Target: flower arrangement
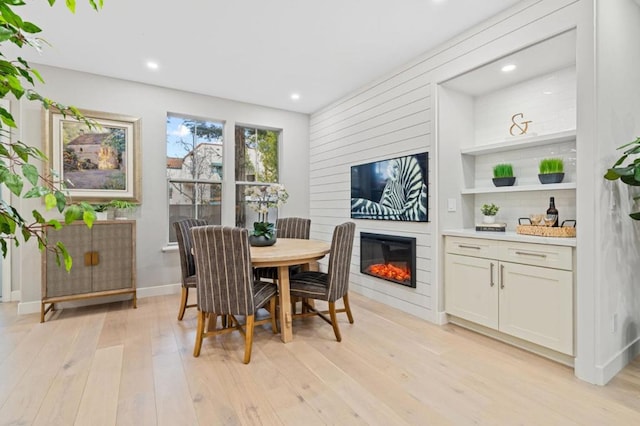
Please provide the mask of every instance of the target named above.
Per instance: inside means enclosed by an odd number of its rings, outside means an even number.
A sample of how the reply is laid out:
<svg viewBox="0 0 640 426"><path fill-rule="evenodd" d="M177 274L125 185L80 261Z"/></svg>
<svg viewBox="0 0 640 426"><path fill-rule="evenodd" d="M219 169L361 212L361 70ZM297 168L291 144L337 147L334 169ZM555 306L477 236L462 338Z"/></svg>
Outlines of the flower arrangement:
<svg viewBox="0 0 640 426"><path fill-rule="evenodd" d="M285 204L289 196L283 184L273 184L271 185L262 185L248 186L245 190L245 195L250 206L254 211L258 213L258 221L254 223L254 229L251 235L256 236L263 236L270 240L275 234L275 225L268 222L268 214L269 208L276 208Z"/></svg>

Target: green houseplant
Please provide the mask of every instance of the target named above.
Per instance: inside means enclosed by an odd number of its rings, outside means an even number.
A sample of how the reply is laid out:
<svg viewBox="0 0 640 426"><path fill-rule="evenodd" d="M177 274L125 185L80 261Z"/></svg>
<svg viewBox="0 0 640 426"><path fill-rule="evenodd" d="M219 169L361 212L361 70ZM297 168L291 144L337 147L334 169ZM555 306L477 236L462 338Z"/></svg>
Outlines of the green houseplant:
<svg viewBox="0 0 640 426"><path fill-rule="evenodd" d="M564 175L564 163L562 158L545 158L540 161L539 166L539 179L542 184L559 183L563 181Z"/></svg>
<svg viewBox="0 0 640 426"><path fill-rule="evenodd" d="M493 182L496 187L506 186L510 186L514 185L516 178L514 177L512 164L508 163L502 163L494 166L493 169Z"/></svg>
<svg viewBox="0 0 640 426"><path fill-rule="evenodd" d="M137 203L130 202L130 201L114 199L110 201L107 205L107 207L113 210L115 219L127 219L127 213L133 212L138 205Z"/></svg>
<svg viewBox="0 0 640 426"><path fill-rule="evenodd" d="M45 219L42 213L35 209L30 212L32 218L6 200L0 204L0 245L2 255L6 257L9 241L19 246L21 240L26 242L33 238L37 239L40 250L50 247L47 243L45 230L49 226L57 229L78 219L83 219L88 226L92 226L96 214L88 203L71 203L58 183L40 173L34 163L46 160L44 153L37 148L11 138L12 129L17 129L17 125L9 110L0 105L0 178L0 183L6 186L13 196L25 199L34 198L44 198L45 210L55 209L64 214L64 222L57 219ZM27 3L21 0L0 0L0 42L3 54L0 60L0 100L11 96L19 101L23 99L39 102L45 109L56 108L65 116L69 116L81 121L91 128L96 127L95 123L85 118L76 107L63 105L41 95L33 89L37 82L44 83L42 76L21 57L13 58L5 54L9 43L19 48L30 47L40 50L46 41L35 35L42 31L37 25L24 19L15 10ZM62 259L68 271L72 265L72 258L62 243L58 242L51 248L56 254L56 260L59 265ZM103 0L88 0L91 7L96 11L103 7ZM76 0L66 0L65 5L71 12L75 14ZM47 0L52 7L57 0Z"/></svg>
<svg viewBox="0 0 640 426"><path fill-rule="evenodd" d="M604 176L605 179L613 181L614 180L620 179L623 183L632 187L640 186L640 158L637 157L625 165L621 165L630 156L635 156L640 154L640 136L637 139L618 148L619 149L624 149L623 154L607 172ZM629 214L630 217L635 220L640 220L640 210ZM636 195L633 197L634 201L640 199L640 195Z"/></svg>
<svg viewBox="0 0 640 426"><path fill-rule="evenodd" d="M495 217L498 211L499 211L499 207L495 204L491 203L492 204L483 204L480 209L480 210L483 215L483 222L486 223L494 223L495 221Z"/></svg>

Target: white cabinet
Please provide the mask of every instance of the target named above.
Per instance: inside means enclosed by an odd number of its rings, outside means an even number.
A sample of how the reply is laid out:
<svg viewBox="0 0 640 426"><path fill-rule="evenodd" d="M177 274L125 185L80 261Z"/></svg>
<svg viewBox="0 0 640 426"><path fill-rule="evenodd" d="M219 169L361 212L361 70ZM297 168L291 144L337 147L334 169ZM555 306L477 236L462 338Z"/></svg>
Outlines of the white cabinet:
<svg viewBox="0 0 640 426"><path fill-rule="evenodd" d="M445 309L448 314L568 355L573 355L573 266L572 247L493 240L455 237L446 237L445 248Z"/></svg>

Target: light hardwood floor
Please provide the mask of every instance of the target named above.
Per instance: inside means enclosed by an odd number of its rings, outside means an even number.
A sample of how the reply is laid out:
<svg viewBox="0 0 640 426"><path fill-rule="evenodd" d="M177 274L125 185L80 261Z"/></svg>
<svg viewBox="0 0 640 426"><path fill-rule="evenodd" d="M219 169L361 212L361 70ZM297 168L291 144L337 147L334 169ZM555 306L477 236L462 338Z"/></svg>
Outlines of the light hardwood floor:
<svg viewBox="0 0 640 426"><path fill-rule="evenodd" d="M438 327L354 293L350 294L356 324L349 325L345 315L339 316L343 342L336 342L331 327L318 318L294 321L294 341L286 345L265 326L256 328L251 364L242 364L243 340L238 333L205 339L200 358L192 357L196 324L195 310L188 309L183 322L176 321L179 295L140 299L136 311L126 302L60 311L42 325L37 314L17 316L15 303L0 304L0 424L73 425L254 425L325 425L399 425L480 424L503 425L631 425L640 424L640 360L635 361L605 387L592 386L575 378L571 369L452 325Z"/></svg>

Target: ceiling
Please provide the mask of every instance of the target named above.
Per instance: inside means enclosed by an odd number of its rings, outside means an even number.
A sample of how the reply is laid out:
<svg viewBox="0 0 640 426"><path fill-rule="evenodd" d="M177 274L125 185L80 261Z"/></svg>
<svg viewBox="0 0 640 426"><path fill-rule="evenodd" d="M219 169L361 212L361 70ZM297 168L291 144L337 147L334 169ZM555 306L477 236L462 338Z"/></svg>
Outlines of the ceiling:
<svg viewBox="0 0 640 426"><path fill-rule="evenodd" d="M521 0L336 0L311 1L291 0L236 0L218 1L184 0L173 2L153 0L105 0L105 6L98 14L90 8L87 0L77 0L77 12L73 16L60 0L51 9L46 1L34 1L15 9L21 16L42 28L41 37L51 44L40 54L23 48L19 55L32 62L161 86L305 113L313 112L424 53L476 24L517 3ZM154 72L145 66L148 61L156 61L160 67ZM18 49L4 49L7 56L16 54ZM301 95L298 101L291 100L292 92Z"/></svg>
<svg viewBox="0 0 640 426"><path fill-rule="evenodd" d="M443 83L444 86L469 95L478 96L526 81L535 77L542 76L558 70L576 65L576 30L570 30L493 61ZM515 65L517 69L507 73L501 71L502 67L509 64Z"/></svg>

